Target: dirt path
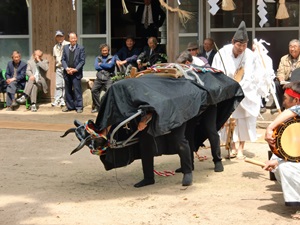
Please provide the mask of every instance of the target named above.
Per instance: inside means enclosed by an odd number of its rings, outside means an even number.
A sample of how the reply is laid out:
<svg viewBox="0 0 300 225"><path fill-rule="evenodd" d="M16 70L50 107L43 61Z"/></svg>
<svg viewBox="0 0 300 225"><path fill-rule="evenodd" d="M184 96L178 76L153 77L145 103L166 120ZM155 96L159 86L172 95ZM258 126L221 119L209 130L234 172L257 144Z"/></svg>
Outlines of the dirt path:
<svg viewBox="0 0 300 225"><path fill-rule="evenodd" d="M156 184L138 189L132 186L142 178L141 164L139 160L124 168L109 171L105 171L98 157L91 155L86 148L70 157L70 152L78 143L74 135L61 139L62 131L40 131L32 130L0 129L1 135L0 144L1 148L0 161L0 225L9 225L27 224L34 225L91 225L107 224L126 225L131 224L150 225L214 224L299 224L299 221L290 220L290 215L298 209L285 206L279 184L269 179L269 174L257 166L238 160L224 160L225 171L221 173L214 173L209 149L201 150L199 154L208 156L208 160L195 162L194 185L185 189L181 185L182 174L168 177L162 177L156 176ZM19 120L22 121L44 122L71 125L74 117L85 120L92 115L64 115L54 116L32 115ZM246 143L246 156L258 160L265 161L267 157L268 146L262 141L255 143ZM178 155L155 157L155 169L159 171L176 169L179 165ZM18 114L11 116L0 114L0 120L8 122ZM223 150L223 157L228 152Z"/></svg>

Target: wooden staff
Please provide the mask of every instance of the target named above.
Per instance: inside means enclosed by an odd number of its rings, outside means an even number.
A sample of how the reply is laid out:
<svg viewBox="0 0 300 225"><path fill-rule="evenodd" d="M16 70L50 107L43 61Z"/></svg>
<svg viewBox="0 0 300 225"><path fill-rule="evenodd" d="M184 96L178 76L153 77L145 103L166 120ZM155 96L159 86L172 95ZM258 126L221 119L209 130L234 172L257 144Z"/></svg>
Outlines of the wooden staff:
<svg viewBox="0 0 300 225"><path fill-rule="evenodd" d="M244 160L245 162L253 164L258 166L265 167L266 165L266 164L260 161L254 160L255 159L245 158Z"/></svg>

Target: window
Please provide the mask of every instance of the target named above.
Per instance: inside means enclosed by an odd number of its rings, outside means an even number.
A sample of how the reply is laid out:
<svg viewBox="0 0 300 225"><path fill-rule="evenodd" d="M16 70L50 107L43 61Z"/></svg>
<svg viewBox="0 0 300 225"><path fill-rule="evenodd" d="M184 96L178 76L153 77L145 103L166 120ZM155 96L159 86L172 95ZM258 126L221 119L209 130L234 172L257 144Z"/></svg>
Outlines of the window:
<svg viewBox="0 0 300 225"><path fill-rule="evenodd" d="M289 15L289 19L277 20L276 17L277 11L279 6L279 2L270 3L266 3L267 7L265 8L267 12L268 12L266 16L268 20L264 27L292 27L299 26L299 0L286 0L286 7ZM257 14L258 12L256 8L256 27L260 27L259 25L260 19L258 15Z"/></svg>
<svg viewBox="0 0 300 225"><path fill-rule="evenodd" d="M99 45L103 43L107 43L107 26L106 28L107 20L107 15L106 9L108 0L85 0L80 3L79 10L81 21L79 24L81 24L79 35L81 44L85 47L86 58L85 63L84 69L85 73L84 74L88 76L95 76L94 60L99 54Z"/></svg>
<svg viewBox="0 0 300 225"><path fill-rule="evenodd" d="M223 11L220 6L220 8L216 15L211 15L211 28L237 28L239 25L241 21L245 21L247 27L251 27L252 25L252 12L251 1L247 0L248 1L235 1L236 7L236 9L232 11Z"/></svg>
<svg viewBox="0 0 300 225"><path fill-rule="evenodd" d="M27 35L29 34L28 23L28 9L25 0L23 1L19 1L7 0L5 1L1 1L0 4L0 35Z"/></svg>
<svg viewBox="0 0 300 225"><path fill-rule="evenodd" d="M199 1L197 0L183 0L185 1L181 1L180 9L185 10L189 12L193 13L193 17L183 26L180 22L180 28L179 26L180 33L197 33L198 31L198 15Z"/></svg>
<svg viewBox="0 0 300 225"><path fill-rule="evenodd" d="M83 38L82 44L85 48L86 56L86 62L84 68L85 71L95 71L94 64L95 58L100 54L100 50L99 48L100 44L106 43L106 39L104 38L85 38L84 40ZM92 74L95 75L95 73Z"/></svg>
<svg viewBox="0 0 300 225"><path fill-rule="evenodd" d="M88 0L82 2L82 33L85 34L105 34L106 32L106 1L104 0Z"/></svg>
<svg viewBox="0 0 300 225"><path fill-rule="evenodd" d="M15 49L21 53L23 62L29 60L29 33L28 12L28 8L25 0L23 1L6 0L4 1L0 1L0 57L1 55L0 63L0 67L2 70L7 68L7 62L11 60L11 54Z"/></svg>
<svg viewBox="0 0 300 225"><path fill-rule="evenodd" d="M198 32L199 11L199 1L197 0L184 0L186 1L181 1L180 9L193 13L193 17L183 26L182 23L179 23L179 50L180 52L185 51L189 42L197 42L198 38Z"/></svg>
<svg viewBox="0 0 300 225"><path fill-rule="evenodd" d="M258 15L257 4L256 6L257 0L244 0L242 1L235 1L236 5L236 9L234 11L226 12L220 9L215 16L210 15L211 21L210 34L214 39L218 47L220 48L224 45L230 43L233 36L240 22L244 20L246 24L249 39L248 48L251 48L252 40L253 38L262 39L270 43L270 46L265 46L269 51L268 55L273 59L273 67L275 71L277 70L279 63L281 57L288 53L288 45L290 40L299 38L299 0L286 0L285 4L289 15L289 18L281 20L276 19L276 15L279 7L279 0L273 1L265 1L268 21L262 28L259 26L260 18ZM252 26L252 20L254 23Z"/></svg>

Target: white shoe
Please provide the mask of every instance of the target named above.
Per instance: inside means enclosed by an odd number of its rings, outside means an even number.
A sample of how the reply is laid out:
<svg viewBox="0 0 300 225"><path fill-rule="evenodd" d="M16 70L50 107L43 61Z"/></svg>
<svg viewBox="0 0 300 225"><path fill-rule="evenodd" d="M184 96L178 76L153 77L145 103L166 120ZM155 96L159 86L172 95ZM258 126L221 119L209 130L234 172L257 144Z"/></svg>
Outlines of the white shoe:
<svg viewBox="0 0 300 225"><path fill-rule="evenodd" d="M54 107L59 105L59 102L55 100L55 101L51 103L51 106Z"/></svg>
<svg viewBox="0 0 300 225"><path fill-rule="evenodd" d="M59 106L62 107L64 107L66 105L65 102L60 102Z"/></svg>
<svg viewBox="0 0 300 225"><path fill-rule="evenodd" d="M24 95L22 96L16 100L17 102L21 104L26 102L26 97Z"/></svg>
<svg viewBox="0 0 300 225"><path fill-rule="evenodd" d="M31 111L33 112L37 112L37 109L36 104L32 104L31 107Z"/></svg>

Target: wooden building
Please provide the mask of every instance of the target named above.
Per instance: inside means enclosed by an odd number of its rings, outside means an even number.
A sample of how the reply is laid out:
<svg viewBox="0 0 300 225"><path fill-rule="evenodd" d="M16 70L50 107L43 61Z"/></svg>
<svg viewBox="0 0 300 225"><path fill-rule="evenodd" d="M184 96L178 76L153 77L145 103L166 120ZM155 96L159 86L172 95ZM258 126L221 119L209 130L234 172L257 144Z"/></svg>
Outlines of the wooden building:
<svg viewBox="0 0 300 225"><path fill-rule="evenodd" d="M95 76L93 65L94 59L99 53L99 44L104 43L109 43L114 54L124 43L124 37L128 35L136 36L138 44L139 35L136 31L136 22L133 17L138 5L143 3L143 0L125 0L129 13L123 14L122 0L17 0L6 0L0 2L0 68L4 70L13 50L20 50L23 60L28 60L34 49L41 49L44 53L44 57L50 61L50 69L47 74L50 86L50 93L44 97L48 99L54 95L55 83L54 61L52 55L52 50L55 43L54 33L59 29L67 33L74 31L78 34L79 42L86 48L86 64L84 68L84 76ZM177 13L166 10L167 16L165 23L160 29L160 42L166 46L169 61L174 61L177 55L186 48L188 42L197 41L200 47L205 37L212 37L219 48L230 41L241 20L246 22L249 38L263 39L272 44L268 48L269 54L273 60L273 66L276 71L281 56L288 53L288 44L291 39L299 39L300 26L299 9L300 0L286 0L286 6L289 14L289 18L282 20L275 19L280 0L265 0L268 21L262 27L259 25L260 19L258 15L257 0L243 0L235 1L236 9L232 11L225 11L221 9L214 16L208 11L212 8L206 0L180 0L181 4L179 8L193 13L193 17L184 25L180 21ZM178 8L177 0L165 0L170 7ZM251 47L251 40L248 47Z"/></svg>

